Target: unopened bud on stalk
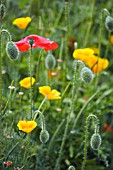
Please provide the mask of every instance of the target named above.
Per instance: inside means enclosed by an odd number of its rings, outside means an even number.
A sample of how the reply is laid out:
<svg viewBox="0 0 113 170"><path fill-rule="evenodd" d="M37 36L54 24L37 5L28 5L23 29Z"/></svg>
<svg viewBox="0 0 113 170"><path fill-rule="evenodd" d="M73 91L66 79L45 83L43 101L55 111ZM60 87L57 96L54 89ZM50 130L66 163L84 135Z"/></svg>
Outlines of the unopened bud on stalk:
<svg viewBox="0 0 113 170"><path fill-rule="evenodd" d="M68 170L75 170L75 167L73 166L69 166Z"/></svg>
<svg viewBox="0 0 113 170"><path fill-rule="evenodd" d="M42 143L46 143L49 139L49 134L47 130L42 130L40 134L40 140Z"/></svg>
<svg viewBox="0 0 113 170"><path fill-rule="evenodd" d="M101 136L98 134L93 134L90 141L90 146L91 144L92 149L97 150L98 150L101 144L102 140L101 141Z"/></svg>
<svg viewBox="0 0 113 170"><path fill-rule="evenodd" d="M94 76L94 75L90 69L86 67L82 68L81 72L81 76L82 80L86 83L89 83L93 80Z"/></svg>
<svg viewBox="0 0 113 170"><path fill-rule="evenodd" d="M0 7L0 19L1 21L4 17L6 13L6 9L5 5L1 4Z"/></svg>
<svg viewBox="0 0 113 170"><path fill-rule="evenodd" d="M82 69L83 67L84 69L85 65L81 60L75 60L74 63L74 71L76 69L77 72L80 72Z"/></svg>
<svg viewBox="0 0 113 170"><path fill-rule="evenodd" d="M54 69L55 65L56 65L56 61L54 56L52 54L48 54L46 57L45 61L45 65L47 69L51 70Z"/></svg>
<svg viewBox="0 0 113 170"><path fill-rule="evenodd" d="M8 56L10 59L14 60L18 59L19 55L19 51L16 45L11 41L7 43L6 48L6 52Z"/></svg>
<svg viewBox="0 0 113 170"><path fill-rule="evenodd" d="M106 28L109 32L112 32L113 30L113 18L111 16L107 16L105 20L105 24Z"/></svg>

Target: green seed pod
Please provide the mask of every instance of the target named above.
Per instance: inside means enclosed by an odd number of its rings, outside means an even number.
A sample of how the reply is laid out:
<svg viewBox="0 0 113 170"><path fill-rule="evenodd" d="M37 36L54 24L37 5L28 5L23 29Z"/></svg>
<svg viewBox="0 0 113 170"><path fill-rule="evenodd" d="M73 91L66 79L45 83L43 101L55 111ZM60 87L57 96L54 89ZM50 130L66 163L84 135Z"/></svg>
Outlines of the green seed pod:
<svg viewBox="0 0 113 170"><path fill-rule="evenodd" d="M54 69L55 65L56 65L56 61L54 56L52 54L48 54L46 57L45 62L45 67L50 70Z"/></svg>
<svg viewBox="0 0 113 170"><path fill-rule="evenodd" d="M74 166L69 166L68 170L76 170Z"/></svg>
<svg viewBox="0 0 113 170"><path fill-rule="evenodd" d="M49 134L47 130L42 130L40 134L40 140L42 143L46 143L49 139Z"/></svg>
<svg viewBox="0 0 113 170"><path fill-rule="evenodd" d="M111 32L113 31L113 18L111 16L107 16L105 20L105 26L108 31Z"/></svg>
<svg viewBox="0 0 113 170"><path fill-rule="evenodd" d="M14 60L18 59L19 55L19 51L16 45L11 41L7 43L6 48L6 52L8 57L13 60L14 58Z"/></svg>
<svg viewBox="0 0 113 170"><path fill-rule="evenodd" d="M94 75L90 69L86 67L84 67L83 69L82 67L81 73L82 74L80 74L82 79L85 83L89 83L93 80L94 76Z"/></svg>
<svg viewBox="0 0 113 170"><path fill-rule="evenodd" d="M93 134L90 141L90 146L91 144L92 149L97 150L98 150L102 142L101 137L100 135L95 133L96 134Z"/></svg>
<svg viewBox="0 0 113 170"><path fill-rule="evenodd" d="M5 5L1 4L0 7L0 19L1 21L4 17L6 13L6 9Z"/></svg>
<svg viewBox="0 0 113 170"><path fill-rule="evenodd" d="M84 69L85 65L81 60L76 60L75 58L74 65L74 70L75 68L77 72L80 72L82 69L83 67Z"/></svg>

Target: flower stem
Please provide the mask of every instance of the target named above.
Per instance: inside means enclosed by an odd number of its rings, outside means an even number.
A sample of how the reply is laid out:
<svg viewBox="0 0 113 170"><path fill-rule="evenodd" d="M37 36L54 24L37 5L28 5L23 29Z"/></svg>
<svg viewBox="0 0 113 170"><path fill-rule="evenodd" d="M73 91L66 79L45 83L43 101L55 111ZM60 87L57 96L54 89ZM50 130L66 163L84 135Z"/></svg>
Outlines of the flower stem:
<svg viewBox="0 0 113 170"><path fill-rule="evenodd" d="M11 98L12 94L12 90L13 91L10 87L10 91L7 102L6 103L4 110L2 111L2 115L0 117L1 118L4 116L6 111ZM14 79L11 83L11 87L13 85Z"/></svg>
<svg viewBox="0 0 113 170"><path fill-rule="evenodd" d="M95 92L88 100L83 106L79 112L76 118L73 126L72 129L75 129L77 123L82 113L86 107L94 98L99 92L99 90Z"/></svg>
<svg viewBox="0 0 113 170"><path fill-rule="evenodd" d="M105 57L106 59L109 51L110 43L110 38L111 32L109 32L108 35L108 40L107 47L105 53Z"/></svg>
<svg viewBox="0 0 113 170"><path fill-rule="evenodd" d="M61 123L59 125L51 139L50 143L49 144L47 152L47 156L49 156L51 149L54 143L55 139L59 132L61 128L64 124L65 120L63 119Z"/></svg>
<svg viewBox="0 0 113 170"><path fill-rule="evenodd" d="M81 170L85 170L86 161L87 157L87 153L88 143L88 136L89 134L88 130L89 122L91 119L95 119L95 133L98 133L99 131L99 121L98 117L92 114L90 114L86 119L85 133L85 139L84 143L85 141L84 150L84 154L83 161L82 165Z"/></svg>
<svg viewBox="0 0 113 170"><path fill-rule="evenodd" d="M33 103L33 93L32 80L32 46L30 49L29 62L29 69L30 83L30 109L31 117L32 119L32 115Z"/></svg>
<svg viewBox="0 0 113 170"><path fill-rule="evenodd" d="M25 168L27 160L29 148L30 140L30 133L28 133L27 138L27 142L25 150L25 152L23 160L23 167Z"/></svg>
<svg viewBox="0 0 113 170"><path fill-rule="evenodd" d="M2 104L2 53L1 55L2 51L1 46L2 46L1 41L2 35L2 31L0 29L0 107Z"/></svg>
<svg viewBox="0 0 113 170"><path fill-rule="evenodd" d="M62 154L62 153L64 146L66 138L67 133L69 126L69 124L71 120L74 113L74 94L75 84L76 80L75 82L76 78L77 67L75 64L74 73L73 81L72 92L72 102L70 110L70 114L68 115L65 129L62 141L60 149L58 158L56 162L55 169L53 170L58 170L58 169L60 162Z"/></svg>
<svg viewBox="0 0 113 170"><path fill-rule="evenodd" d="M68 22L69 18L68 7L69 3L68 0L65 0L65 14L66 28L66 36L65 40L66 38L65 44L66 42L65 49L66 57L68 57L68 31L69 27Z"/></svg>
<svg viewBox="0 0 113 170"><path fill-rule="evenodd" d="M95 4L95 0L93 0L92 5L92 12L90 20L89 26L87 30L85 39L84 43L84 47L86 47L88 42L88 40L90 33L93 22L94 8Z"/></svg>
<svg viewBox="0 0 113 170"><path fill-rule="evenodd" d="M34 116L33 120L35 120L36 119L38 114L39 114L40 110L46 99L46 96L42 101L38 109L38 110ZM35 113L35 112L34 111L34 113Z"/></svg>

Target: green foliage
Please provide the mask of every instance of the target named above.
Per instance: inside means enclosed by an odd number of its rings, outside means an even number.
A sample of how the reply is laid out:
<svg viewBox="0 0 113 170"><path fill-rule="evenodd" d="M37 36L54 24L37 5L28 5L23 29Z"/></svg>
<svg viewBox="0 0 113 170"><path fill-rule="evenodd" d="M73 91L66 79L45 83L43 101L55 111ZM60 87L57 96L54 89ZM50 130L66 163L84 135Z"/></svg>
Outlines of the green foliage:
<svg viewBox="0 0 113 170"><path fill-rule="evenodd" d="M109 65L107 69L95 75L91 83L84 83L80 78L81 69L85 64L79 68L74 76L74 71L73 64L75 60L72 56L74 49L74 42L77 42L78 48L84 48L85 38L87 41L87 47L98 47L99 41L100 24L102 11L105 7L110 12L110 16L113 17L112 1L103 0L94 2L94 12L92 16L92 1L88 0L71 1L57 0L52 1L48 0L43 1L39 0L21 1L9 0L7 1L2 1L6 8L6 14L0 24L0 29L8 29L12 36L12 41L16 42L29 35L36 34L49 39L59 44L58 49L51 51L51 55L54 56L55 60L52 58L50 62L52 70L48 73L45 63L47 52L39 48L33 48L31 60L32 66L32 76L35 77L36 81L31 90L23 88L19 85L19 81L24 78L29 76L29 51L21 53L19 58L13 61L8 58L5 49L6 45L8 41L5 34L1 36L1 30L0 32L1 44L0 53L2 72L2 103L0 103L0 114L3 112L7 102L10 91L9 87L13 79L15 88L12 91L12 95L4 115L0 119L0 170L6 169L11 170L18 167L27 170L53 170L56 164L63 139L68 117L70 116L69 125L67 129L61 155L59 161L58 170L65 170L72 166L77 170L81 170L83 159L84 141L85 137L84 131L85 121L89 114L93 114L97 116L100 121L99 127L102 143L99 150L94 151L90 146L90 140L89 140L94 132L95 124L93 121L89 124L90 128L89 134L89 138L87 142L88 148L86 162L86 170L96 169L97 170L113 170L113 165L112 161L113 153L112 154L113 147L112 143L113 123L113 75L112 77L113 69L113 43L109 43L109 37L112 33L109 34L105 27L105 23L106 13L103 13L103 21L100 56L109 60ZM41 120L39 115L37 115L36 121L38 125L34 131L30 134L29 146L27 135L23 132L18 130L17 124L19 120L29 120L33 118L35 111L39 109L40 104L45 97L39 93L38 86L49 86L53 89L57 89L61 94L61 100L46 100L40 110L44 116L46 124L45 130L50 134L48 142L43 144L40 142L41 124ZM22 30L12 24L13 20L19 17L25 17L29 16L33 19L26 29ZM7 168L4 163L8 161L12 161L12 165ZM66 2L68 2L68 16L66 16L65 10L66 6ZM33 104L31 114L31 91ZM106 131L105 127L106 123L109 127ZM72 114L70 112L72 106ZM73 78L74 80L74 88L73 85ZM46 140L44 135L44 141Z"/></svg>

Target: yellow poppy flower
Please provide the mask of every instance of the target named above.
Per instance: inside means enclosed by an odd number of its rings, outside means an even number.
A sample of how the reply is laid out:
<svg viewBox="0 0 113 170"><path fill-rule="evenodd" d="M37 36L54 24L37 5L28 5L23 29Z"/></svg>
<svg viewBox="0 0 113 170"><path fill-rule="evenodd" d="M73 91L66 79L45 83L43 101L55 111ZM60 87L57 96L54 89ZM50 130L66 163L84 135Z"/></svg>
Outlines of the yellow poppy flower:
<svg viewBox="0 0 113 170"><path fill-rule="evenodd" d="M94 51L93 50L89 48L84 48L86 49L78 49L74 51L73 56L75 58L84 62L86 62L87 61L87 57L88 58L94 54Z"/></svg>
<svg viewBox="0 0 113 170"><path fill-rule="evenodd" d="M86 49L78 49L74 51L73 56L75 58L82 61L91 69L93 73L98 73L102 71L103 69L107 68L107 67L109 63L110 62L106 59L103 59L99 57L94 55L94 50L89 48L84 48Z"/></svg>
<svg viewBox="0 0 113 170"><path fill-rule="evenodd" d="M61 99L60 95L61 93L56 90L55 89L51 90L50 86L41 86L43 87L39 87L39 92L45 96L48 100Z"/></svg>
<svg viewBox="0 0 113 170"><path fill-rule="evenodd" d="M20 86L28 89L31 87L30 77L27 77L23 79L19 82ZM35 82L35 79L36 78L32 77L32 86Z"/></svg>
<svg viewBox="0 0 113 170"><path fill-rule="evenodd" d="M17 125L19 129L20 130L26 133L30 133L33 129L34 131L34 129L37 125L38 124L34 121L30 121L23 120L19 121Z"/></svg>
<svg viewBox="0 0 113 170"><path fill-rule="evenodd" d="M25 29L31 21L31 18L29 17L22 18L24 17L20 18L18 18L13 21L13 25L15 25L19 28L21 29Z"/></svg>

